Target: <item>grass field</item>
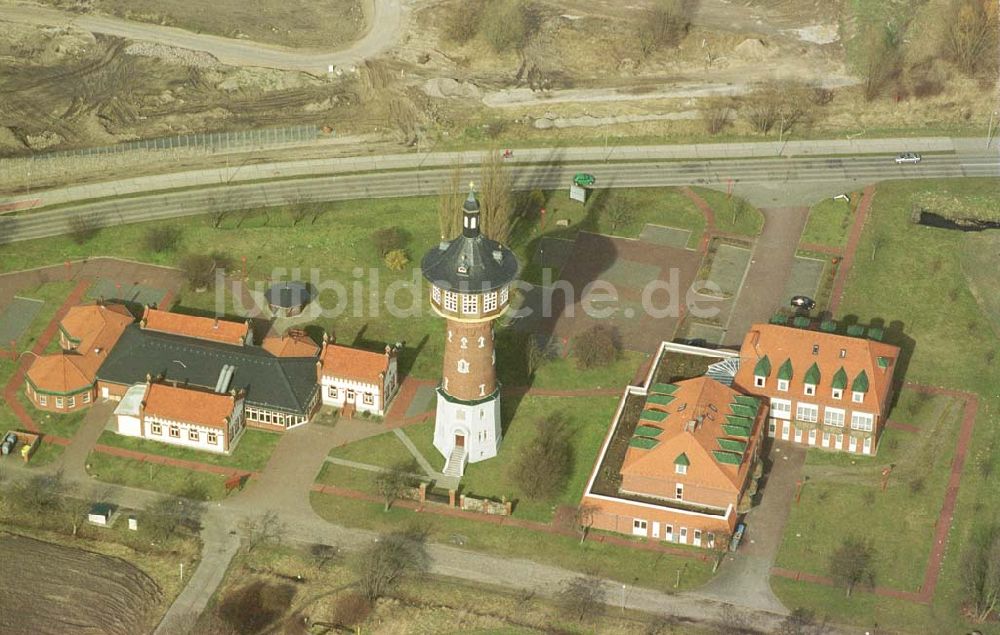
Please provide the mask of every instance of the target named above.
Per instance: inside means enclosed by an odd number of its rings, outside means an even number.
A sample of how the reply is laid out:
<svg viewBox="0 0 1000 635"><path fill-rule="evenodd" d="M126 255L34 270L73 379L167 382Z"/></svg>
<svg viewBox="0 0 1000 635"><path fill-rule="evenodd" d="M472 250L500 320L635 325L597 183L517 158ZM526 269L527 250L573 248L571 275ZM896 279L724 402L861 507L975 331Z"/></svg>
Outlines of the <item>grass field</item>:
<svg viewBox="0 0 1000 635"><path fill-rule="evenodd" d="M712 208L715 214L716 229L722 232L739 234L752 237L760 234L763 226L763 217L760 211L744 200L745 206L742 212L737 214L734 220L734 202L740 200L738 196L729 196L723 192L707 188L697 187L690 188L708 203Z"/></svg>
<svg viewBox="0 0 1000 635"><path fill-rule="evenodd" d="M919 433L890 428L885 431L876 457L853 456L816 450L809 451L803 476L806 480L799 503L792 507L776 563L779 567L821 575L828 574L830 557L846 535L871 539L876 551L875 584L905 591L919 591L932 544L932 537L944 496L960 420L961 403L950 399L934 398L933 402L908 418L908 423L922 427ZM894 465L886 491L881 491L881 470L888 465ZM854 525L844 519L863 519L863 525Z"/></svg>
<svg viewBox="0 0 1000 635"><path fill-rule="evenodd" d="M857 316L862 324L878 318L902 327L904 353L899 370L908 381L972 391L980 396L979 415L965 465L941 575L931 607L908 603L902 609L896 601L861 593L844 603L829 588L816 593L802 583L775 580L774 588L790 607L807 606L838 621L868 626L876 622L885 629L925 632L963 632L972 627L961 620L961 607L965 594L961 587L960 565L966 542L974 524L1000 521L996 506L981 504L992 497L1000 483L1000 432L992 422L992 414L1000 408L996 387L1000 382L1000 368L992 362L1000 348L1000 340L990 327L993 316L985 315L969 287L960 257L970 240L961 232L926 228L909 223L912 198L924 191L948 191L959 197L964 193L980 197L996 192L997 184L991 179L957 180L880 183L859 249L859 256L850 272L843 302L836 317ZM934 472L925 479L927 500L939 495L941 460L935 459L928 465ZM908 583L916 568L908 562L898 562L899 574L886 570L887 580ZM903 400L889 417L924 426ZM984 274L979 276L981 293L1000 293L996 279ZM897 486L897 508L908 514L922 506L904 505L909 489ZM871 260L872 239L877 235L889 237ZM885 520L874 528L886 536ZM881 545L888 553L897 547ZM877 462L885 462L881 449ZM897 434L890 430L887 442ZM868 520L861 516L861 528ZM897 579L905 572L907 580Z"/></svg>
<svg viewBox="0 0 1000 635"><path fill-rule="evenodd" d="M426 528L430 542L461 543L464 548L494 553L510 558L522 558L665 591L672 591L678 570L682 570L680 590L698 587L711 577L711 565L699 560L622 548L589 541L581 546L577 538L518 528L431 514L415 515L413 511L396 507L385 513L380 503L353 500L312 492L311 499L314 510L321 516L339 524L385 531L416 525Z"/></svg>
<svg viewBox="0 0 1000 635"><path fill-rule="evenodd" d="M329 454L332 457L389 468L402 463L409 463L413 458L394 432L390 431L382 434L336 448Z"/></svg>
<svg viewBox="0 0 1000 635"><path fill-rule="evenodd" d="M227 455L173 446L165 443L132 437L123 436L111 431L104 431L98 439L98 444L188 461L231 467L250 472L263 470L275 446L282 436L278 433L252 429L247 429L232 452Z"/></svg>
<svg viewBox="0 0 1000 635"><path fill-rule="evenodd" d="M123 458L94 451L87 456L88 474L101 481L201 500L219 500L225 497L224 476Z"/></svg>
<svg viewBox="0 0 1000 635"><path fill-rule="evenodd" d="M811 207L807 223L801 238L801 242L837 247L845 247L853 216L861 197L861 192L855 192L850 195L851 199L850 203L826 198Z"/></svg>

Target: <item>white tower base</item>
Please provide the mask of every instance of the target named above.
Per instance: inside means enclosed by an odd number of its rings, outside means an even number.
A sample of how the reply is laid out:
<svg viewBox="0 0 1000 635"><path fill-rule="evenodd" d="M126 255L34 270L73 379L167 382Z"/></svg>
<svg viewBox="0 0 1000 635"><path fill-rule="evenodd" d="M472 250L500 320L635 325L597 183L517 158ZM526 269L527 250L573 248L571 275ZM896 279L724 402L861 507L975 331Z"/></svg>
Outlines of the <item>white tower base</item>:
<svg viewBox="0 0 1000 635"><path fill-rule="evenodd" d="M502 439L499 390L484 400L471 403L458 401L444 393L439 387L438 392L434 437L434 445L449 462L454 453L462 464L457 471L460 476L465 462L473 463L495 457L497 453ZM448 472L454 472L454 466L447 466L452 468ZM462 452L464 447L464 456L458 457Z"/></svg>

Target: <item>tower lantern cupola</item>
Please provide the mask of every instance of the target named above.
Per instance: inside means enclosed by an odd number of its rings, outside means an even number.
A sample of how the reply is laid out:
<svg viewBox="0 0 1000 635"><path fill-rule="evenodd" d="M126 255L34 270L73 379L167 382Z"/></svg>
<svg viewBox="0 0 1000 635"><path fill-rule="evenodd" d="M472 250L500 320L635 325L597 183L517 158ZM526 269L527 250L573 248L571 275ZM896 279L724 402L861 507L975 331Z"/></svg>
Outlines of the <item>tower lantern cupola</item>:
<svg viewBox="0 0 1000 635"><path fill-rule="evenodd" d="M474 184L470 182L470 190L468 196L463 205L463 235L468 238L475 238L480 235L480 224L481 220L479 203L475 196L474 188Z"/></svg>

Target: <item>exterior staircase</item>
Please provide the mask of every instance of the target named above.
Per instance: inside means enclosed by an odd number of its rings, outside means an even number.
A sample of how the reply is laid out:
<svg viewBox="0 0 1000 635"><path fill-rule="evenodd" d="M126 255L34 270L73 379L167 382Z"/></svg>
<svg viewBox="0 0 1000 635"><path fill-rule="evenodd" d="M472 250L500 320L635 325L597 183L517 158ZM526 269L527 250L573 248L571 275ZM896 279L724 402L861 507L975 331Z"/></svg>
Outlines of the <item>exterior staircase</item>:
<svg viewBox="0 0 1000 635"><path fill-rule="evenodd" d="M460 478L464 472L464 468L466 461L467 454L465 448L461 446L455 446L452 451L446 463L443 473L446 477Z"/></svg>

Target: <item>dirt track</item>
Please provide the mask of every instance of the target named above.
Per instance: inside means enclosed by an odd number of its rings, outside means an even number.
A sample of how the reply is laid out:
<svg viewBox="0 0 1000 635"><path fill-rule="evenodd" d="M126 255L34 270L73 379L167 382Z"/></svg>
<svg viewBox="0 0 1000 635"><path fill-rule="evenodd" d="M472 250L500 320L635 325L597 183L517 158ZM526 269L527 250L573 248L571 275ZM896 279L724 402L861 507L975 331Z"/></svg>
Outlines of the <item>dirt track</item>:
<svg viewBox="0 0 1000 635"><path fill-rule="evenodd" d="M41 541L14 534L2 533L0 537L0 560L3 570L0 580L0 633L30 633L34 635L96 634L109 635L132 635L148 630L148 613L162 601L162 593L155 581L139 569L122 560L83 550Z"/></svg>

